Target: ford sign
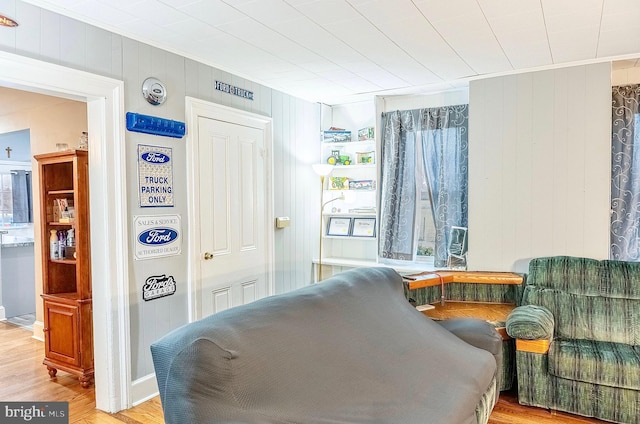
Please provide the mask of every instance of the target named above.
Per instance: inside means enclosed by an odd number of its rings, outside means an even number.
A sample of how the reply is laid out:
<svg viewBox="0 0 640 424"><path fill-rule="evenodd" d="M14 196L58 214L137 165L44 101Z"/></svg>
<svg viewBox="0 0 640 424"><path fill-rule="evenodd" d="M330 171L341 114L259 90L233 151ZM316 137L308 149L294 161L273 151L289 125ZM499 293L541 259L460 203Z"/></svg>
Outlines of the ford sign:
<svg viewBox="0 0 640 424"><path fill-rule="evenodd" d="M164 245L170 243L174 241L178 238L178 232L173 229L169 228L164 228L161 227L157 228L152 228L143 232L138 235L138 241L145 245Z"/></svg>
<svg viewBox="0 0 640 424"><path fill-rule="evenodd" d="M170 161L170 157L169 156L164 154L165 153L151 151L149 152L143 153L141 156L144 161L151 164L165 164L169 162Z"/></svg>

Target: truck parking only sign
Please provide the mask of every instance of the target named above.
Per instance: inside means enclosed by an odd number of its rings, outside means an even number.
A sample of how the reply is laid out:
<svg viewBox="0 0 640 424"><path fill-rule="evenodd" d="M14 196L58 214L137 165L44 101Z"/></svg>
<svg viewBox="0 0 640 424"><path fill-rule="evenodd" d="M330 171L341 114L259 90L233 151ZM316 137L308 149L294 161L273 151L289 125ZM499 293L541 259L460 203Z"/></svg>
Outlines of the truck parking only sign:
<svg viewBox="0 0 640 424"><path fill-rule="evenodd" d="M174 207L173 186L173 172L172 149L167 147L152 146L146 145L138 145L138 166L139 188L139 197L140 207Z"/></svg>

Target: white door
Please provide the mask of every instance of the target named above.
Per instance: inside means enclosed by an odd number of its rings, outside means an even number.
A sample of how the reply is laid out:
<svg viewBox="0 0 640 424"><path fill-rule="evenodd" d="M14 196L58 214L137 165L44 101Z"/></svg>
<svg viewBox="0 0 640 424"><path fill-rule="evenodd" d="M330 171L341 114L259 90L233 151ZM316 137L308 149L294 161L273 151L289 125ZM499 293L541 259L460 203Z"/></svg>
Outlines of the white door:
<svg viewBox="0 0 640 424"><path fill-rule="evenodd" d="M266 221L267 213L266 193L268 189L267 160L264 129L198 116L197 121L197 140L199 177L198 210L200 228L195 230L199 238L199 273L201 280L199 297L201 302L200 318L234 306L248 303L268 294L269 276L267 234L270 229Z"/></svg>

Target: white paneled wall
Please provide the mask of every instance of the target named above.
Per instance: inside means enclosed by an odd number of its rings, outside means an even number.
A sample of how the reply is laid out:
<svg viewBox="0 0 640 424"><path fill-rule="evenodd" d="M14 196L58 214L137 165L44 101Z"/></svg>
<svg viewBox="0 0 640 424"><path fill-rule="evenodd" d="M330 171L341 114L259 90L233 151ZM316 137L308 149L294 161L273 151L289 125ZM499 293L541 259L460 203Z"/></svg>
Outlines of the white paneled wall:
<svg viewBox="0 0 640 424"><path fill-rule="evenodd" d="M479 80L470 82L469 213L469 247L468 268L473 270L515 271L526 272L529 260L534 257L553 255L583 256L604 259L608 258L610 194L610 136L611 72L609 63L604 63Z"/></svg>
<svg viewBox="0 0 640 424"><path fill-rule="evenodd" d="M185 95L271 117L274 121L273 150L274 216L291 216L291 227L275 232L275 292L283 292L309 284L312 280L311 259L317 252L316 244L318 228L316 217L320 192L315 190L315 176L310 166L319 156L318 138L320 113L319 105L300 100L204 64L161 50L17 0L0 0L0 11L19 22L20 27L0 29L0 50L123 80L125 84L125 110L185 122ZM132 380L140 379L153 373L149 345L167 332L186 323L188 319L187 290L187 249L183 248L181 255L158 260L130 261L130 304L132 363ZM126 141L129 221L137 214L181 214L183 235L187 234L186 148L183 140L126 132ZM149 144L173 148L175 206L171 208L142 209L138 206L137 189L137 144ZM174 276L178 288L174 295L149 302L142 302L141 293L145 278L160 273ZM168 99L163 105L155 107L147 103L141 96L141 83L151 75L166 83ZM214 90L215 79L226 82L254 92L255 100L251 101Z"/></svg>
<svg viewBox="0 0 640 424"><path fill-rule="evenodd" d="M612 86L627 85L632 84L636 84L640 83L640 66L635 66L637 67L633 67L615 70L612 73Z"/></svg>
<svg viewBox="0 0 640 424"><path fill-rule="evenodd" d="M320 183L310 164L316 163L319 153L320 105L311 103L274 91L272 112L274 128L274 217L289 216L291 227L275 230L274 246L276 255L275 272L275 287L276 293L286 292L307 285L313 278L311 258L317 256L319 223L318 215L320 204Z"/></svg>

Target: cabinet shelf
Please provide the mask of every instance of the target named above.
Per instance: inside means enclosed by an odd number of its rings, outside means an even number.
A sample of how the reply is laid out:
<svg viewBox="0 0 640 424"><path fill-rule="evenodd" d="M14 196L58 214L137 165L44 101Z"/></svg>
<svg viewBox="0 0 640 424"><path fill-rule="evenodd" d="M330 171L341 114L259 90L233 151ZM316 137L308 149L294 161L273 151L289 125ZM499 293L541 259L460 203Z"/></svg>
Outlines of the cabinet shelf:
<svg viewBox="0 0 640 424"><path fill-rule="evenodd" d="M370 146L375 145L375 139L368 139L366 140L349 141L331 142L327 142L323 141L322 144L324 146L342 146L340 147L347 146Z"/></svg>
<svg viewBox="0 0 640 424"><path fill-rule="evenodd" d="M74 190L73 189L70 189L66 190L51 190L47 192L50 195L72 195L74 194Z"/></svg>
<svg viewBox="0 0 640 424"><path fill-rule="evenodd" d="M353 169L374 169L376 168L376 164L352 164L350 165L335 165L334 170L333 168L332 173L338 171L338 170Z"/></svg>
<svg viewBox="0 0 640 424"><path fill-rule="evenodd" d="M77 261L74 259L50 259L51 262L56 263L72 265L76 265Z"/></svg>
<svg viewBox="0 0 640 424"><path fill-rule="evenodd" d="M48 223L49 226L55 226L66 227L70 227L74 226L74 222L65 223L63 222L53 221Z"/></svg>

